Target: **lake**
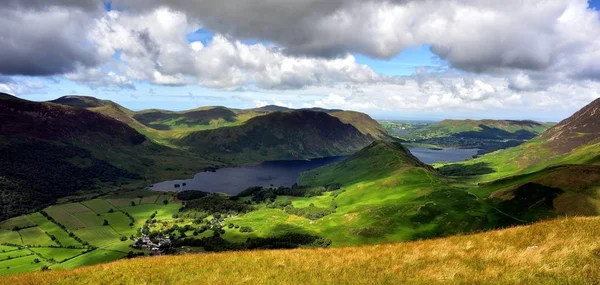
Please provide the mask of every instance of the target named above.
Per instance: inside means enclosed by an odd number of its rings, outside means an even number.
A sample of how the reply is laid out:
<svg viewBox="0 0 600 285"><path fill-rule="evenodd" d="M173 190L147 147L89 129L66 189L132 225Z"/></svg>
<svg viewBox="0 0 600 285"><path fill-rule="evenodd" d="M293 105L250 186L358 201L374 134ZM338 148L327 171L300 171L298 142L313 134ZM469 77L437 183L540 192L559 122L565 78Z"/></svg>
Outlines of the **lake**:
<svg viewBox="0 0 600 285"><path fill-rule="evenodd" d="M300 173L309 170L345 159L345 156L331 157L309 160L271 161L252 166L247 166L223 168L216 170L216 172L204 172L196 174L193 179L167 181L154 184L151 190L166 191L203 190L201 191L222 193L234 195L252 186L284 186L289 187L297 183ZM181 186L176 188L174 184L178 184ZM186 186L181 185L186 182Z"/></svg>
<svg viewBox="0 0 600 285"><path fill-rule="evenodd" d="M276 161L265 162L257 165L236 167L222 168L215 171L217 172L203 172L197 174L191 179L167 181L154 184L150 189L158 191L168 191L201 190L207 192L226 193L224 194L235 195L249 187L256 186L284 186L289 187L296 183L301 173L305 171L309 170L345 159L347 157L341 156L339 157L331 157L308 160ZM462 161L473 156L477 153L478 149L453 149L435 150L424 148L408 148L412 153L422 161L426 163ZM181 187L174 187L178 183Z"/></svg>
<svg viewBox="0 0 600 285"><path fill-rule="evenodd" d="M421 160L421 161L429 164L439 162L457 162L466 160L477 154L478 149L447 149L437 150L425 148L409 148L412 154Z"/></svg>

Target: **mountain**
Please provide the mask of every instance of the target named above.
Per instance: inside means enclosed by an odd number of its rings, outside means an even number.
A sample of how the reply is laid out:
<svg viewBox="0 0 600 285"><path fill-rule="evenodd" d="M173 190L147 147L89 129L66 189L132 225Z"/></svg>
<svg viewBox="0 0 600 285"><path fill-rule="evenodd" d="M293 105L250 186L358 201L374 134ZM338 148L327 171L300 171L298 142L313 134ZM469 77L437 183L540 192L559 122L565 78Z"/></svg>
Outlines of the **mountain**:
<svg viewBox="0 0 600 285"><path fill-rule="evenodd" d="M480 149L479 154L488 153L497 150L516 146L537 136L547 129L553 126L553 123L545 123L527 120L522 121L512 120L443 120L441 122L430 124L412 131L407 134L398 135L397 137L409 143L416 144L432 145L445 148L475 148Z"/></svg>
<svg viewBox="0 0 600 285"><path fill-rule="evenodd" d="M283 112L274 112L252 118L240 125L190 133L177 142L181 147L188 147L192 151L204 154L210 154L237 162L252 162L270 160L278 160L301 159L351 154L372 142L376 138L372 136L370 129L361 127L363 132L353 125L327 113L308 110L292 110Z"/></svg>
<svg viewBox="0 0 600 285"><path fill-rule="evenodd" d="M1 284L53 284L134 283L146 283L175 284L185 280L189 283L205 283L209 280L217 280L225 284L239 283L240 279L259 284L269 283L282 284L423 284L444 283L469 284L597 284L600 264L598 253L599 218L575 218L549 221L537 224L474 234L429 240L371 246L347 247L323 250L311 248L288 250L250 251L210 254L195 254L146 258L125 259L115 262L72 270L48 270L3 277Z"/></svg>
<svg viewBox="0 0 600 285"><path fill-rule="evenodd" d="M106 106L106 105L115 104L109 100L104 100L98 99L94 97L89 96L73 95L64 96L54 100L48 102L57 104L75 107L84 108L90 108Z"/></svg>
<svg viewBox="0 0 600 285"><path fill-rule="evenodd" d="M540 140L545 141L545 146L552 150L553 154L562 154L567 153L579 147L598 143L600 138L600 99L597 99L572 115L572 116L562 121L541 135Z"/></svg>
<svg viewBox="0 0 600 285"><path fill-rule="evenodd" d="M375 141L368 146L357 152L341 162L335 163L310 171L303 173L301 179L301 183L311 185L346 184L356 181L371 180L389 176L394 172L408 168L422 168L433 173L436 171L430 166L421 162L405 147L401 143L385 141Z"/></svg>
<svg viewBox="0 0 600 285"><path fill-rule="evenodd" d="M1 96L0 101L0 151L0 190L0 221L53 203L57 198L81 192L119 187L121 183L154 179L175 178L192 169L199 171L214 164L199 156L176 150L172 150L148 141L146 137L124 123L99 113L80 108L65 106L53 103L33 102L10 96ZM86 102L94 106L98 106L97 101L86 98ZM166 170L173 167L175 162L180 168L176 171Z"/></svg>
<svg viewBox="0 0 600 285"><path fill-rule="evenodd" d="M234 109L218 106L203 107L185 111L145 110L135 112L127 109L111 101L82 96L66 96L50 102L83 108L106 115L125 123L144 135L153 142L173 148L188 150L226 160L232 163L255 163L271 159L300 159L332 155L349 154L361 148L376 139L392 139L377 122L365 114L358 112L317 108L296 110L272 105L253 109ZM294 141L288 141L287 145L276 147L273 141L263 141L255 136L279 138L287 131L286 136L291 135L291 130L301 125L303 126L296 135ZM329 133L340 135L338 139L314 128L310 129L310 124L318 124L322 118L325 126L333 128ZM318 113L320 118L305 114ZM297 116L285 116L280 114L300 114ZM241 143L232 146L237 140ZM355 128L359 133L352 133ZM301 122L305 119L311 121ZM267 127L260 126L265 123Z"/></svg>

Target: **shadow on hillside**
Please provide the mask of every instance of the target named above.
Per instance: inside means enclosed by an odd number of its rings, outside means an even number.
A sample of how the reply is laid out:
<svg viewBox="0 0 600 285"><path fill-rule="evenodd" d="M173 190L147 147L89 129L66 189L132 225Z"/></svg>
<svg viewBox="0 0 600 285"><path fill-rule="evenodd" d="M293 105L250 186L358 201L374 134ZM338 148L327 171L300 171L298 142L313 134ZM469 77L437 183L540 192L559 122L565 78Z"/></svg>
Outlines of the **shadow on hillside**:
<svg viewBox="0 0 600 285"><path fill-rule="evenodd" d="M481 162L474 164L470 165L458 164L453 164L444 166L437 169L442 175L449 176L476 176L493 173L496 171L487 163Z"/></svg>

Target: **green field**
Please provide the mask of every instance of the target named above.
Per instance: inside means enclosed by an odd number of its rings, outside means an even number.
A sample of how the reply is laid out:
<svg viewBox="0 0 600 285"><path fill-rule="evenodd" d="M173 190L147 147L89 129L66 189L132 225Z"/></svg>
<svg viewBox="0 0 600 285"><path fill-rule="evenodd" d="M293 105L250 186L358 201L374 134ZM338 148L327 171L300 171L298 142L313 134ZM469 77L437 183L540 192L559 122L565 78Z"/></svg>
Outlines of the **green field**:
<svg viewBox="0 0 600 285"><path fill-rule="evenodd" d="M131 203L134 203L136 205L140 204L141 199L139 198L128 198L126 199L106 199L106 201L114 207L118 207L116 208L131 206Z"/></svg>
<svg viewBox="0 0 600 285"><path fill-rule="evenodd" d="M12 246L10 246L0 245L0 252L5 252L9 251L16 250L19 248Z"/></svg>
<svg viewBox="0 0 600 285"><path fill-rule="evenodd" d="M82 254L84 251L81 249L58 248L57 248L31 248L31 251L42 256L43 258L48 259L52 259L57 262L62 262L66 260Z"/></svg>
<svg viewBox="0 0 600 285"><path fill-rule="evenodd" d="M130 218L123 213L119 211L114 211L116 212L102 214L101 218L108 221L111 228L115 230L119 235L128 237L131 235L135 235L138 229L134 226L128 226L131 222Z"/></svg>
<svg viewBox="0 0 600 285"><path fill-rule="evenodd" d="M65 226L70 229L75 229L84 228L86 225L79 219L66 211L59 206L51 206L43 210L46 212L52 217L59 223Z"/></svg>
<svg viewBox="0 0 600 285"><path fill-rule="evenodd" d="M122 252L98 249L91 252L74 258L62 263L50 266L51 269L70 269L74 268L102 263L115 260L121 258L127 254Z"/></svg>
<svg viewBox="0 0 600 285"><path fill-rule="evenodd" d="M19 234L19 232L10 230L0 230L0 244L6 244L4 243L21 245L23 244L21 238Z"/></svg>
<svg viewBox="0 0 600 285"><path fill-rule="evenodd" d="M19 216L7 220L0 223L0 230L11 230L15 227L23 228L28 227L30 227L36 225L25 216Z"/></svg>
<svg viewBox="0 0 600 285"><path fill-rule="evenodd" d="M92 245L99 247L104 247L118 242L121 236L114 230L109 226L99 226L101 227L87 228L76 230L74 230L74 233L83 240L86 241Z"/></svg>
<svg viewBox="0 0 600 285"><path fill-rule="evenodd" d="M110 209L114 209L115 207L110 204L105 200L101 199L93 199L95 200L90 200L82 202L83 206L84 205L96 213L105 213L109 211Z"/></svg>
<svg viewBox="0 0 600 285"><path fill-rule="evenodd" d="M26 256L9 260L0 261L0 275L5 275L18 273L39 270L44 266L50 265L42 259L35 255L30 255ZM39 263L35 263L36 258L41 261Z"/></svg>
<svg viewBox="0 0 600 285"><path fill-rule="evenodd" d="M91 211L90 208L89 208L85 206L80 203L69 203L71 204L66 204L60 205L61 208L69 213L73 214L89 212Z"/></svg>
<svg viewBox="0 0 600 285"><path fill-rule="evenodd" d="M2 252L0 252L0 261L2 261L6 260L20 257L25 256L31 255L32 253L30 250L26 249L15 249L17 250L13 250Z"/></svg>
<svg viewBox="0 0 600 285"><path fill-rule="evenodd" d="M52 241L48 235L39 227L34 227L25 229L19 231L24 245L29 245L50 246L50 245L54 246L58 245L53 241Z"/></svg>
<svg viewBox="0 0 600 285"><path fill-rule="evenodd" d="M140 203L143 204L152 204L156 203L158 199L161 196L157 195L155 196L147 196L141 199Z"/></svg>
<svg viewBox="0 0 600 285"><path fill-rule="evenodd" d="M117 194L111 196L109 200L118 205L125 205L119 208L112 205L105 199L96 199L75 203L56 205L44 209L58 224L51 221L39 212L17 217L3 222L3 228L30 227L16 231L0 229L0 244L28 245L29 249L19 249L14 246L0 245L0 265L5 264L4 268L0 268L0 274L9 274L37 270L46 265L53 269L64 269L100 263L121 258L131 251L148 253L141 250L131 248L132 240L121 241L121 237L139 236L139 230L155 211L158 218L173 220L172 215L179 212L181 205L171 202L167 205L155 203L159 196L172 201L172 194L161 195L155 192L141 191L139 192L125 192L121 197ZM139 201L144 200L146 204L129 205L132 200ZM88 248L82 244L94 246L99 248L86 253ZM130 226L131 220L124 212L128 212L135 220L134 226ZM9 256L13 259L9 261L1 261ZM53 242L50 236L55 236L57 243ZM40 263L32 263L35 258L39 259ZM104 226L104 220L108 221L108 225ZM74 238L81 238L81 243ZM62 230L61 224L67 228ZM74 236L70 236L70 231Z"/></svg>
<svg viewBox="0 0 600 285"><path fill-rule="evenodd" d="M34 213L27 216L31 221L38 225L39 228L51 235L55 236L62 246L68 247L69 246L74 246L78 247L82 245L81 244L69 236L68 233L39 213Z"/></svg>

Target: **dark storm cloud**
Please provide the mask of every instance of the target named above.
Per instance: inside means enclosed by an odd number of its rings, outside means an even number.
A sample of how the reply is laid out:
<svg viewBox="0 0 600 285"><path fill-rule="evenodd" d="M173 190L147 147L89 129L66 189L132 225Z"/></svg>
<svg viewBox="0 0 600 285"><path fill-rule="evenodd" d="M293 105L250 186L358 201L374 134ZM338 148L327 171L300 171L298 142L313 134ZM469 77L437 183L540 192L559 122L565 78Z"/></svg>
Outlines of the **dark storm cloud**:
<svg viewBox="0 0 600 285"><path fill-rule="evenodd" d="M89 22L88 14L84 12L52 8L48 10L41 11L0 9L0 45L0 74L9 75L21 75L40 76L62 74L73 70L78 66L88 67L98 64L99 60L94 48L86 44L86 27Z"/></svg>
<svg viewBox="0 0 600 285"><path fill-rule="evenodd" d="M99 0L3 0L0 6L0 10L10 9L29 10L45 10L50 8L73 9L79 9L89 11L97 11L102 9L102 2Z"/></svg>

